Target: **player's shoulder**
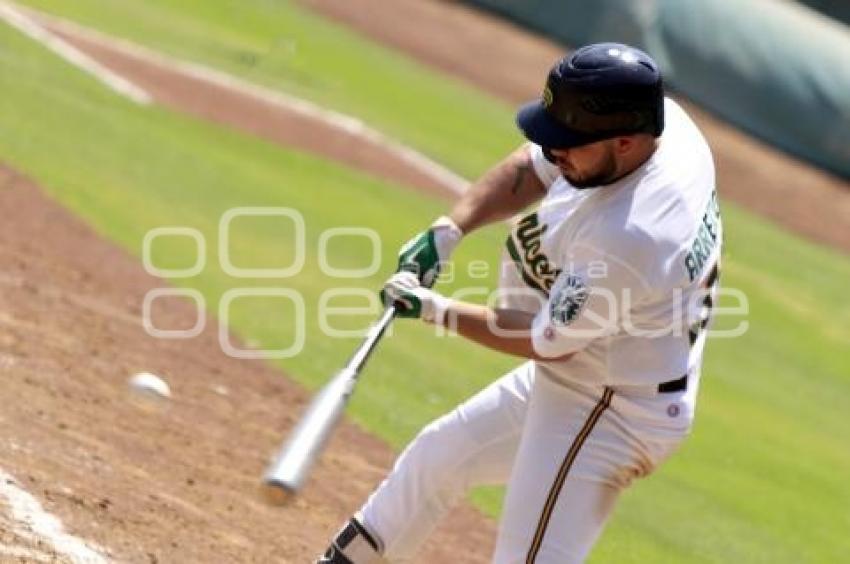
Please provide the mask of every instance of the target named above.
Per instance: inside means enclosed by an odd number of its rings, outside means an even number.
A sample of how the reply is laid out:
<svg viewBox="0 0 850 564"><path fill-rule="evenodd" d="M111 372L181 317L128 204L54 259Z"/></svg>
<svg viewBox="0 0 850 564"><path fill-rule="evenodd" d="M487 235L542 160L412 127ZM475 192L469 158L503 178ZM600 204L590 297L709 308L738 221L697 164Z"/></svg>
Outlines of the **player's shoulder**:
<svg viewBox="0 0 850 564"><path fill-rule="evenodd" d="M661 137L661 143L664 149L662 156L663 165L668 169L676 169L675 164L692 166L696 164L709 165L713 170L711 150L708 143L696 123L679 103L670 98L665 98L664 108L665 116L665 127Z"/></svg>
<svg viewBox="0 0 850 564"><path fill-rule="evenodd" d="M637 175L629 189L620 194L621 205L625 205L628 215L628 222L636 232L644 233L650 241L662 243L671 238L678 239L689 236L694 216L700 214L714 191L716 183L713 159L708 144L696 125L678 103L668 98L665 102L666 125L656 151L646 164L641 174Z"/></svg>

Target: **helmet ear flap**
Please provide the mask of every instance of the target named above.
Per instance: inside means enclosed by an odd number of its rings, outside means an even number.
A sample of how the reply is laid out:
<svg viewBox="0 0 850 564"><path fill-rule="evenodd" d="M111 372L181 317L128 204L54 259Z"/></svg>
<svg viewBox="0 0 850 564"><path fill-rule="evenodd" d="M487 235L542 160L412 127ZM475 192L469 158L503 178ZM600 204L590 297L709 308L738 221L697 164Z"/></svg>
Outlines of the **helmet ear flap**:
<svg viewBox="0 0 850 564"><path fill-rule="evenodd" d="M664 98L663 85L661 80L659 80L659 91L657 104L654 137L660 137L663 132L665 125L664 102Z"/></svg>

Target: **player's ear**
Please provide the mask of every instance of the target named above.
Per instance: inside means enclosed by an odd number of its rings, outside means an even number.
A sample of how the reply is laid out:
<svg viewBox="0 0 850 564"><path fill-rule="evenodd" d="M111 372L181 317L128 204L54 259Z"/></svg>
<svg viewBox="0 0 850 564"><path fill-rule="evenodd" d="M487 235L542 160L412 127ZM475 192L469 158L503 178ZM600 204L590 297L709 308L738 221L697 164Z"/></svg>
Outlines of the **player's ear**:
<svg viewBox="0 0 850 564"><path fill-rule="evenodd" d="M615 154L622 155L628 154L630 152L634 149L637 143L636 136L634 135L628 135L624 136L620 136L612 138L612 144Z"/></svg>

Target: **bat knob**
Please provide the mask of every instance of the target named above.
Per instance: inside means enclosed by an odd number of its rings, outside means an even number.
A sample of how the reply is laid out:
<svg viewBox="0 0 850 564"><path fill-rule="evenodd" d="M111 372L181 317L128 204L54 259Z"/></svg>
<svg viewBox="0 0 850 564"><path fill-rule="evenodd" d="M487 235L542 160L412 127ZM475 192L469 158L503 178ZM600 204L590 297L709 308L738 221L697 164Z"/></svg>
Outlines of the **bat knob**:
<svg viewBox="0 0 850 564"><path fill-rule="evenodd" d="M287 485L282 482L275 480L267 480L262 483L261 492L263 497L268 504L274 506L284 506L288 505L295 499L297 492Z"/></svg>

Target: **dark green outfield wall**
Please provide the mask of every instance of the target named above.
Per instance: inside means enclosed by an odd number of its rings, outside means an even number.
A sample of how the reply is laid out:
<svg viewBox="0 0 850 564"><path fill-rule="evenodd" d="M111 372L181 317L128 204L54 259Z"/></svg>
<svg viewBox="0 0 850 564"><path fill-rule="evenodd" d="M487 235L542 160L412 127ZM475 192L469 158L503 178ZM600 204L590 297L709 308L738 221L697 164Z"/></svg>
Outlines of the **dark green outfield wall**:
<svg viewBox="0 0 850 564"><path fill-rule="evenodd" d="M664 69L668 82L688 97L726 119L770 143L850 180L850 29L803 6L777 0L465 0L469 3L505 16L571 46L600 41L617 41L634 44L650 52Z"/></svg>
<svg viewBox="0 0 850 564"><path fill-rule="evenodd" d="M846 0L798 0L799 3L806 5L828 17L838 20L846 24L850 24L850 1Z"/></svg>

